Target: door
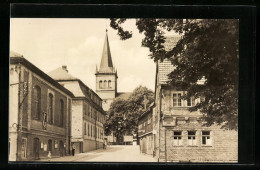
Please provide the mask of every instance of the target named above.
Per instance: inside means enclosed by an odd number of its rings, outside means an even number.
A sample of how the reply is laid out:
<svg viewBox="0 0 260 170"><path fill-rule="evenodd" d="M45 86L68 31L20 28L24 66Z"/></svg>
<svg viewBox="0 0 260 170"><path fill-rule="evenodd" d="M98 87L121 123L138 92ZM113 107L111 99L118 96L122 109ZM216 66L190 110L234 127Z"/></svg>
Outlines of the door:
<svg viewBox="0 0 260 170"><path fill-rule="evenodd" d="M39 140L38 138L34 138L33 151L34 155L34 159L37 160L39 159L39 150L40 146L38 145L40 145Z"/></svg>
<svg viewBox="0 0 260 170"><path fill-rule="evenodd" d="M62 141L60 141L59 144L59 148L60 156L62 157L64 154L64 145Z"/></svg>

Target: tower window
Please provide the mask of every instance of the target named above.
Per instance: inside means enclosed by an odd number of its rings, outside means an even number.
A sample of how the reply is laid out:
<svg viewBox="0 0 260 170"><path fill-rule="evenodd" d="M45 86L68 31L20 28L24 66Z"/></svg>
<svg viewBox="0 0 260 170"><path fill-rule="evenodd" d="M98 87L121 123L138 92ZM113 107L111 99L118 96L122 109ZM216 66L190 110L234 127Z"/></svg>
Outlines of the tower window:
<svg viewBox="0 0 260 170"><path fill-rule="evenodd" d="M99 84L99 88L102 88L102 81L100 79Z"/></svg>
<svg viewBox="0 0 260 170"><path fill-rule="evenodd" d="M111 85L111 80L109 80L108 83L108 88L109 88L113 87Z"/></svg>
<svg viewBox="0 0 260 170"><path fill-rule="evenodd" d="M104 88L107 88L107 81L105 79L104 84Z"/></svg>

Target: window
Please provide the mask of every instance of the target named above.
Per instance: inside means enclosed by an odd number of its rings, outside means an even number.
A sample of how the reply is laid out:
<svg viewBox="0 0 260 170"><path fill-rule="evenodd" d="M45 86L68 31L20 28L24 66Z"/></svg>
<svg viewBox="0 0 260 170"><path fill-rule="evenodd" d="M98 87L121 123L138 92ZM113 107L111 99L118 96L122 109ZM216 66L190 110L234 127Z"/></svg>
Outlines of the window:
<svg viewBox="0 0 260 170"><path fill-rule="evenodd" d="M48 151L52 151L52 140L48 140Z"/></svg>
<svg viewBox="0 0 260 170"><path fill-rule="evenodd" d="M209 131L202 131L202 145L212 145L211 136L211 132Z"/></svg>
<svg viewBox="0 0 260 170"><path fill-rule="evenodd" d="M33 117L34 119L39 120L41 119L41 90L39 86L35 86L33 89L33 113L34 116Z"/></svg>
<svg viewBox="0 0 260 170"><path fill-rule="evenodd" d="M181 93L174 93L173 96L173 106L182 106L181 99Z"/></svg>
<svg viewBox="0 0 260 170"><path fill-rule="evenodd" d="M85 122L84 125L84 135L87 135L87 126Z"/></svg>
<svg viewBox="0 0 260 170"><path fill-rule="evenodd" d="M48 98L49 98L48 101L49 102L48 106L49 108L48 121L51 125L53 122L53 96L50 92Z"/></svg>
<svg viewBox="0 0 260 170"><path fill-rule="evenodd" d="M89 123L88 126L88 136L90 136L89 127Z"/></svg>
<svg viewBox="0 0 260 170"><path fill-rule="evenodd" d="M27 138L22 138L22 145L21 150L22 156L23 158L27 158Z"/></svg>
<svg viewBox="0 0 260 170"><path fill-rule="evenodd" d="M92 136L92 124L91 126L91 138Z"/></svg>
<svg viewBox="0 0 260 170"><path fill-rule="evenodd" d="M182 145L182 132L180 131L174 131L174 145L176 146L178 146Z"/></svg>
<svg viewBox="0 0 260 170"><path fill-rule="evenodd" d="M111 88L111 80L109 80L108 83L108 88Z"/></svg>
<svg viewBox="0 0 260 170"><path fill-rule="evenodd" d="M107 81L105 79L104 84L104 88L107 88Z"/></svg>
<svg viewBox="0 0 260 170"><path fill-rule="evenodd" d="M196 131L188 131L188 145L192 146L195 145L196 145Z"/></svg>
<svg viewBox="0 0 260 170"><path fill-rule="evenodd" d="M64 119L63 121L64 117L64 103L62 99L60 101L60 126L63 127L63 125Z"/></svg>
<svg viewBox="0 0 260 170"><path fill-rule="evenodd" d="M194 97L192 97L188 99L187 102L187 106L194 106L195 105L195 101Z"/></svg>
<svg viewBox="0 0 260 170"><path fill-rule="evenodd" d="M102 81L100 79L99 84L99 88L102 88Z"/></svg>

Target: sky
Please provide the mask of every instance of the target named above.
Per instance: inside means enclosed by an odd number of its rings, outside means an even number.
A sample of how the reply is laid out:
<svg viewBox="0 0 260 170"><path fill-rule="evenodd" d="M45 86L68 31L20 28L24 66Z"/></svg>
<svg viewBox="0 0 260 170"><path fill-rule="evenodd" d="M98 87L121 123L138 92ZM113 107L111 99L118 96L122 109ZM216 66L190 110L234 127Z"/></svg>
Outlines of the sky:
<svg viewBox="0 0 260 170"><path fill-rule="evenodd" d="M123 27L133 32L133 38L123 41L118 36L116 31L109 26L109 19L80 19L26 18L11 18L10 25L10 50L21 54L29 61L43 71L47 73L63 65L66 65L70 74L80 79L89 87L95 91L96 78L95 77L96 65L99 69L105 36L105 30L108 29L108 35L113 64L118 73L118 92L130 92L140 85L145 86L154 91L155 87L155 72L156 66L153 60L149 56L149 49L141 46L141 41L144 37L144 35L139 33L135 24L135 19L127 20Z"/></svg>

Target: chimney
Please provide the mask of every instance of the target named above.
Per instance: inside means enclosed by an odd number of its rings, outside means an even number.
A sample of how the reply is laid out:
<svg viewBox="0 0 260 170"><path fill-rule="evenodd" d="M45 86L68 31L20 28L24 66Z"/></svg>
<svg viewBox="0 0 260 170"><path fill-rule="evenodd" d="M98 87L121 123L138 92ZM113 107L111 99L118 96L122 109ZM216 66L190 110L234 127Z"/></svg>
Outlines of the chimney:
<svg viewBox="0 0 260 170"><path fill-rule="evenodd" d="M63 65L62 68L64 70L67 72L68 72L67 67L66 65Z"/></svg>

